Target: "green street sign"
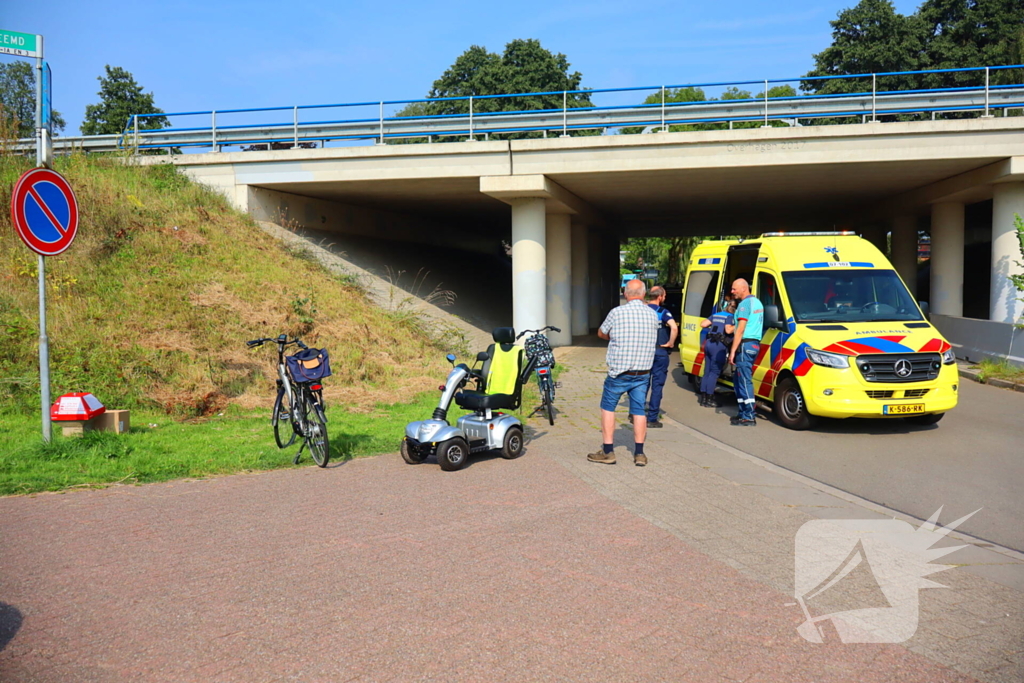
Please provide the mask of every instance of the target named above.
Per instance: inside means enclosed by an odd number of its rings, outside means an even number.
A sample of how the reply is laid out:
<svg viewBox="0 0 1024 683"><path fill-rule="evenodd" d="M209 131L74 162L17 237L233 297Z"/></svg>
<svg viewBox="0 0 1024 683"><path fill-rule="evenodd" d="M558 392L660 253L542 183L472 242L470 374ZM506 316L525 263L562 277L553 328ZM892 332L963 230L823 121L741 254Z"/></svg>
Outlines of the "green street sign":
<svg viewBox="0 0 1024 683"><path fill-rule="evenodd" d="M0 54L10 54L23 57L33 57L37 58L42 56L41 49L41 41L37 35L4 30L0 30Z"/></svg>

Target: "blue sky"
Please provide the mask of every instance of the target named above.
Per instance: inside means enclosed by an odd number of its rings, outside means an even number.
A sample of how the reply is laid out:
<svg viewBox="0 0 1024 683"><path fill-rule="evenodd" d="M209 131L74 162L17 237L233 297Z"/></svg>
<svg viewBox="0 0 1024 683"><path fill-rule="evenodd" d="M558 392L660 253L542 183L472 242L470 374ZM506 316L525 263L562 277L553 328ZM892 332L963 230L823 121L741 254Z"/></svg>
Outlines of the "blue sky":
<svg viewBox="0 0 1024 683"><path fill-rule="evenodd" d="M43 35L54 75L53 102L68 122L67 134L76 134L87 104L97 102L98 80L105 64L125 67L156 99L156 104L167 112L418 98L426 94L431 84L469 45L478 44L499 54L508 40L537 37L548 50L564 53L587 87L602 88L801 76L812 66L812 55L830 45L830 20L856 0L791 0L785 3L738 0L728 3L651 1L634 5L604 0L501 3L393 0L389 2L227 1L112 2L108 0L0 0L0 28ZM897 11L911 13L919 3L896 0Z"/></svg>

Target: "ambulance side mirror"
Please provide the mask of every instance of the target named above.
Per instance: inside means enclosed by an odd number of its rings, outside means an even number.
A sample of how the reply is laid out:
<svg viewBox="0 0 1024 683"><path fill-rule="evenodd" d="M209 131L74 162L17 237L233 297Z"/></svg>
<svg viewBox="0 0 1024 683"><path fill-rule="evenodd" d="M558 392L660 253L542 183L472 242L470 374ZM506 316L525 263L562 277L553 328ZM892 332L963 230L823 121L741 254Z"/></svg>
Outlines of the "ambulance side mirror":
<svg viewBox="0 0 1024 683"><path fill-rule="evenodd" d="M765 305L764 310L764 320L767 327L776 329L785 330L785 325L780 316L778 306L774 305Z"/></svg>

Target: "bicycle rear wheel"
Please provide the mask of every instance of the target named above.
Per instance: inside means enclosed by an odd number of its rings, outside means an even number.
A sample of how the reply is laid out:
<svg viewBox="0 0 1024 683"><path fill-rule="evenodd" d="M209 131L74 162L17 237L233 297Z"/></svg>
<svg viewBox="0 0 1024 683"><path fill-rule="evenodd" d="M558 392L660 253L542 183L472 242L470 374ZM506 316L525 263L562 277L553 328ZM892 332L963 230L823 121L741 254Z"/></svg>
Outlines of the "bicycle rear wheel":
<svg viewBox="0 0 1024 683"><path fill-rule="evenodd" d="M296 436L295 431L292 425L292 413L286 392L281 388L278 392L274 405L272 416L272 424L276 443L280 449L286 448L295 442Z"/></svg>
<svg viewBox="0 0 1024 683"><path fill-rule="evenodd" d="M553 407L553 389L550 379L542 383L542 399L544 406L550 425L553 426L555 422Z"/></svg>
<svg viewBox="0 0 1024 683"><path fill-rule="evenodd" d="M312 396L307 395L304 402L305 410L305 435L306 445L315 463L320 467L326 467L330 459L328 434L324 416L320 407Z"/></svg>

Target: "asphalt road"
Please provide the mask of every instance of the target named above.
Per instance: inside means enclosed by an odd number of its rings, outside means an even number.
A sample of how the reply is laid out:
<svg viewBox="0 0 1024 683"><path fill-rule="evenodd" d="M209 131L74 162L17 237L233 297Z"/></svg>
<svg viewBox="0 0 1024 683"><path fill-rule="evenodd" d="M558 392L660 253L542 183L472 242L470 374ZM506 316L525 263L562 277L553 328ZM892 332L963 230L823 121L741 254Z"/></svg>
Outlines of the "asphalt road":
<svg viewBox="0 0 1024 683"><path fill-rule="evenodd" d="M1024 552L1024 393L995 388L962 379L959 405L938 424L926 427L914 426L901 419L876 419L823 420L812 430L801 432L785 429L770 415L754 428L732 427L728 418L737 412L732 392L719 386L720 409L699 408L695 395L678 364L667 381L662 409L668 416L739 449L806 476L896 510L927 520L942 505L941 523L948 523L981 507L981 511L959 527L965 533Z"/></svg>

